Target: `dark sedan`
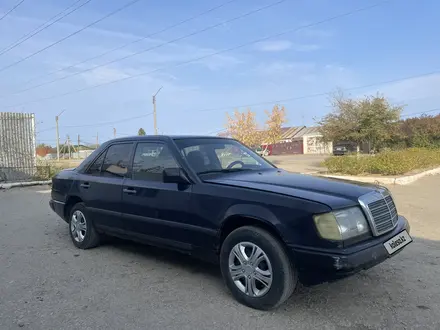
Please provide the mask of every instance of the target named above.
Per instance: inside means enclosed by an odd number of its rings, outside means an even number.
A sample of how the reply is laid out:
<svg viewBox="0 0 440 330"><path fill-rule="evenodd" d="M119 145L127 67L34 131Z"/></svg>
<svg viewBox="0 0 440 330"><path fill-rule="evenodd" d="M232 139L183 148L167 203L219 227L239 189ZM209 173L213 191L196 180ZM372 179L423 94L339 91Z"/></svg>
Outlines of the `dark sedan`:
<svg viewBox="0 0 440 330"><path fill-rule="evenodd" d="M53 178L51 208L68 223L73 244L79 248L86 249L98 246L104 234L177 250L210 261L219 262L224 281L234 296L239 302L258 309L270 309L279 305L291 296L299 280L307 285L338 279L375 265L400 252L410 241L408 220L398 214L392 196L386 188L291 173L278 168L234 139L211 137L146 136L111 140L103 144L76 169L63 171Z"/></svg>

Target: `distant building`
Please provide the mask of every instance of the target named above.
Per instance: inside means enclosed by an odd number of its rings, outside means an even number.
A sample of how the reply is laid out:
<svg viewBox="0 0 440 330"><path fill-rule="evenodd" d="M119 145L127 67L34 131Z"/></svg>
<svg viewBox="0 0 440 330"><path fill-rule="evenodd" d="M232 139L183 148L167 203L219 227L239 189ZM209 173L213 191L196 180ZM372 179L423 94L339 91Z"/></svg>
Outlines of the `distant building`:
<svg viewBox="0 0 440 330"><path fill-rule="evenodd" d="M282 133L278 142L274 144L267 141L263 142L262 146L268 149L270 155L293 154L328 154L332 153L333 144L330 142L325 143L322 139L322 135L319 131L319 127L293 126L295 127L284 127L281 129ZM229 132L225 131L217 134L218 136L225 137L230 137Z"/></svg>
<svg viewBox="0 0 440 330"><path fill-rule="evenodd" d="M295 126L297 127L286 127L282 128L282 135L277 143L267 145L271 155L290 154L330 154L332 151L332 142L327 143L322 140L322 135L319 131L319 127ZM263 145L266 146L267 142Z"/></svg>

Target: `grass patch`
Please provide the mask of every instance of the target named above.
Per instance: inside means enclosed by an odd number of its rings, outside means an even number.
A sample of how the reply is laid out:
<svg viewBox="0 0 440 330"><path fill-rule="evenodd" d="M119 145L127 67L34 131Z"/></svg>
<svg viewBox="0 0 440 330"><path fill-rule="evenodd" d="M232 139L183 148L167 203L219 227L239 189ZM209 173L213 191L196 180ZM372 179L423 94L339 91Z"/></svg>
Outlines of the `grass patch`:
<svg viewBox="0 0 440 330"><path fill-rule="evenodd" d="M33 178L33 180L39 181L43 181L50 180L57 174L62 170L62 168L50 166L37 166L36 168L36 172Z"/></svg>
<svg viewBox="0 0 440 330"><path fill-rule="evenodd" d="M330 173L338 173L351 175L366 174L395 175L402 175L413 171L426 169L440 166L440 149L411 148L397 151L388 151L382 152L373 156L365 156L357 157L356 155L340 156L334 156L325 160L324 163Z"/></svg>
<svg viewBox="0 0 440 330"><path fill-rule="evenodd" d="M37 181L44 180L50 180L57 174L64 169L75 167L78 165L71 162L59 162L53 161L39 160L38 162L37 160L36 172L33 178L35 180L39 180Z"/></svg>

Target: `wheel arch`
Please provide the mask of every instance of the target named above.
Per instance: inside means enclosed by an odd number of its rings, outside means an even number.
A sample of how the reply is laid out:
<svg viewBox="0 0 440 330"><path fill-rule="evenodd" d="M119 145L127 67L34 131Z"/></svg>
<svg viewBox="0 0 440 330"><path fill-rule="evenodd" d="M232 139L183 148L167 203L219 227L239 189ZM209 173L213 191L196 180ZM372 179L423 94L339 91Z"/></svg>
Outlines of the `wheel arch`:
<svg viewBox="0 0 440 330"><path fill-rule="evenodd" d="M73 206L79 203L83 202L83 201L80 197L76 196L69 196L66 200L66 202L64 210L64 217L68 222L69 218L70 212Z"/></svg>
<svg viewBox="0 0 440 330"><path fill-rule="evenodd" d="M236 229L245 226L255 226L266 230L274 236L279 239L281 243L285 246L286 242L282 232L282 225L274 214L268 209L258 205L233 205L226 213L219 230L217 251L220 251L222 245L227 236Z"/></svg>

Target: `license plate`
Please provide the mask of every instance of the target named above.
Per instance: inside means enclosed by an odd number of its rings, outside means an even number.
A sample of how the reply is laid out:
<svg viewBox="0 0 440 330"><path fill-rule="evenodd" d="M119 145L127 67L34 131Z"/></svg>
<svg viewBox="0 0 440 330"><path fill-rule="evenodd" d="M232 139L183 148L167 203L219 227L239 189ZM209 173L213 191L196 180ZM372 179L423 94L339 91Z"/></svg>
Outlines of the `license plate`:
<svg viewBox="0 0 440 330"><path fill-rule="evenodd" d="M384 243L384 246L387 250L390 255L407 245L412 242L412 239L406 230L405 230L395 236Z"/></svg>

